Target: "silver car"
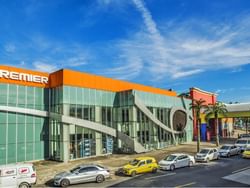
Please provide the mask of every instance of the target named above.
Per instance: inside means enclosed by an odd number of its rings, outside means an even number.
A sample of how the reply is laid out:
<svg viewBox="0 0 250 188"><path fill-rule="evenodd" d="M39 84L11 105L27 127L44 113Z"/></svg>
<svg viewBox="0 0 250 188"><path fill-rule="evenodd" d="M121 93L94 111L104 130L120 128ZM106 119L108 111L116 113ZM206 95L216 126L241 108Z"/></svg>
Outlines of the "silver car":
<svg viewBox="0 0 250 188"><path fill-rule="evenodd" d="M159 166L161 170L169 170L173 171L174 169L189 166L189 167L192 166L195 162L194 157L187 154L183 154L177 153L176 154L172 154L165 157L164 159L159 162Z"/></svg>
<svg viewBox="0 0 250 188"><path fill-rule="evenodd" d="M235 144L238 148L239 146L242 152L246 149L246 148L250 146L250 138L239 138L241 139L237 139L237 142L236 140Z"/></svg>
<svg viewBox="0 0 250 188"><path fill-rule="evenodd" d="M56 175L55 174L54 181L54 185L56 186L60 186L65 187L70 185L71 184L75 184L87 182L95 182L99 183L103 182L106 178L110 178L110 174L109 170L99 165L95 165L89 164L91 165L80 165L73 169L68 172L63 172Z"/></svg>
<svg viewBox="0 0 250 188"><path fill-rule="evenodd" d="M236 155L241 153L241 149L238 147L234 145L230 144L225 144L227 145L223 145L219 150L220 157L221 156L226 157L230 157L232 155Z"/></svg>
<svg viewBox="0 0 250 188"><path fill-rule="evenodd" d="M219 159L219 154L218 149L214 148L203 148L205 149L201 149L200 152L198 152L195 156L195 161L208 162L215 159Z"/></svg>

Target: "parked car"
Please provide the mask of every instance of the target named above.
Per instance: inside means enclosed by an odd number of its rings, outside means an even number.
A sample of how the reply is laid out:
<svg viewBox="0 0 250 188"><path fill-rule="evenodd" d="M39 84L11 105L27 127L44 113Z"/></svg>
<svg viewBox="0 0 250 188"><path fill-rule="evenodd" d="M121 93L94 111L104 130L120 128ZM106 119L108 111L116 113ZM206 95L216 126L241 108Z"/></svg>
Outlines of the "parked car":
<svg viewBox="0 0 250 188"><path fill-rule="evenodd" d="M110 174L109 170L99 165L91 164L85 164L83 165L77 166L77 167L73 169L68 172L62 172L54 176L54 185L56 186L60 186L65 187L71 185L71 184L75 184L87 182L95 182L100 183L104 181L106 180L104 179L110 178Z"/></svg>
<svg viewBox="0 0 250 188"><path fill-rule="evenodd" d="M200 152L198 152L195 156L195 161L206 162L208 162L215 159L219 159L219 153L217 148L203 148L205 149L201 149Z"/></svg>
<svg viewBox="0 0 250 188"><path fill-rule="evenodd" d="M172 154L165 157L164 159L159 162L159 165L160 169L165 170L169 170L173 171L174 169L189 166L189 167L192 166L195 162L194 157L190 155L186 154L175 153L177 154Z"/></svg>
<svg viewBox="0 0 250 188"><path fill-rule="evenodd" d="M250 134L241 134L240 133L239 138L250 138Z"/></svg>
<svg viewBox="0 0 250 188"><path fill-rule="evenodd" d="M245 158L250 158L250 147L247 147L243 153L242 152L242 157Z"/></svg>
<svg viewBox="0 0 250 188"><path fill-rule="evenodd" d="M241 153L241 149L238 147L234 145L230 144L225 144L227 145L223 145L219 150L219 152L220 156L225 157L230 157L232 155L236 155Z"/></svg>
<svg viewBox="0 0 250 188"><path fill-rule="evenodd" d="M15 187L28 188L35 184L36 184L37 179L36 175L36 171L32 163L17 163L17 164L13 164L3 165L0 166L0 187Z"/></svg>
<svg viewBox="0 0 250 188"><path fill-rule="evenodd" d="M235 143L236 146L240 147L241 151L244 151L249 145L250 147L250 138L239 138L241 139L237 139Z"/></svg>
<svg viewBox="0 0 250 188"><path fill-rule="evenodd" d="M133 177L134 176L137 174L145 173L149 172L156 173L158 168L158 165L156 159L152 157L138 157L131 161L122 168L123 174L128 175Z"/></svg>

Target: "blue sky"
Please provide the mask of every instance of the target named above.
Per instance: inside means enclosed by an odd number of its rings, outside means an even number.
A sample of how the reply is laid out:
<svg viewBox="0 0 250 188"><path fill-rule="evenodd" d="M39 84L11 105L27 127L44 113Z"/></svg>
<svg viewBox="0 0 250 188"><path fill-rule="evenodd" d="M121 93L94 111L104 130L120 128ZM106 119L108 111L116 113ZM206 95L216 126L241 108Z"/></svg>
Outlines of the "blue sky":
<svg viewBox="0 0 250 188"><path fill-rule="evenodd" d="M0 0L0 64L10 65L42 71L51 72L63 68L67 68L124 80L166 89L171 88L179 93L188 91L189 87L197 87L218 94L218 99L225 102L250 102L250 0L244 0L105 0L26 0L18 1Z"/></svg>

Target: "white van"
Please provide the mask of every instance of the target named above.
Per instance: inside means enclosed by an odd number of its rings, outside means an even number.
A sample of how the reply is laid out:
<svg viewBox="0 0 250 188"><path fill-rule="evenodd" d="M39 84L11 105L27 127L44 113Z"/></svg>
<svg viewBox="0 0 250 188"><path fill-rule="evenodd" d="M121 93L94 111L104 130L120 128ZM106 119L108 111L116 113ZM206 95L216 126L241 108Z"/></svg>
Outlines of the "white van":
<svg viewBox="0 0 250 188"><path fill-rule="evenodd" d="M18 163L16 164L0 165L0 188L5 187L26 188L30 187L34 184L36 183L36 172L34 167L33 164L29 163Z"/></svg>
<svg viewBox="0 0 250 188"><path fill-rule="evenodd" d="M246 138L248 137L244 138L241 138L237 139L236 143L235 141L235 146L239 147L241 150L242 151L243 151L248 147L250 146L250 138Z"/></svg>

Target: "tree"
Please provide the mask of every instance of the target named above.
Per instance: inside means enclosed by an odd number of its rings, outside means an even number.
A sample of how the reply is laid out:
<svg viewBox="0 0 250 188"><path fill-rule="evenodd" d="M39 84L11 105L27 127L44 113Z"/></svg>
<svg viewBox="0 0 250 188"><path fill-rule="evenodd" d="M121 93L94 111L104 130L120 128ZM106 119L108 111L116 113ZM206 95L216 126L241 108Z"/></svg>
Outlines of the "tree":
<svg viewBox="0 0 250 188"><path fill-rule="evenodd" d="M194 114L195 114L196 121L197 133L197 152L201 151L200 150L200 131L201 117L201 113L202 109L206 109L207 107L207 105L205 103L206 101L202 99L197 100L193 99L192 104L190 104L190 109L192 109Z"/></svg>
<svg viewBox="0 0 250 188"><path fill-rule="evenodd" d="M245 119L245 122L246 134L248 134L248 124L249 118L247 116Z"/></svg>
<svg viewBox="0 0 250 188"><path fill-rule="evenodd" d="M219 146L219 126L218 128L219 122L218 124L219 120L219 115L224 115L225 117L227 112L228 112L226 108L226 105L220 102L216 102L215 104L210 104L208 105L206 110L205 111L207 119L212 116L214 117L215 121L216 140L216 146Z"/></svg>

